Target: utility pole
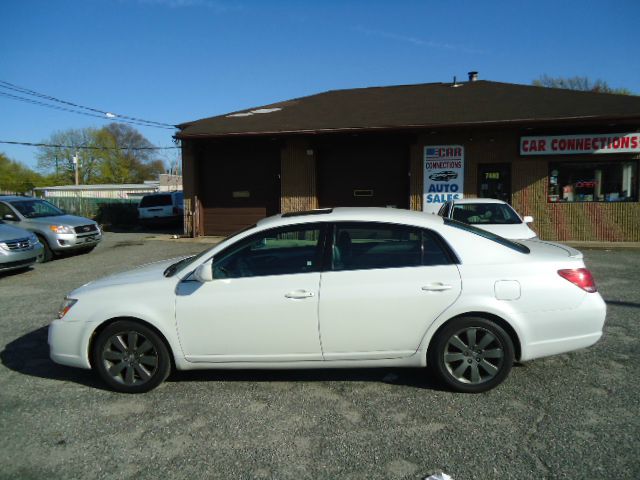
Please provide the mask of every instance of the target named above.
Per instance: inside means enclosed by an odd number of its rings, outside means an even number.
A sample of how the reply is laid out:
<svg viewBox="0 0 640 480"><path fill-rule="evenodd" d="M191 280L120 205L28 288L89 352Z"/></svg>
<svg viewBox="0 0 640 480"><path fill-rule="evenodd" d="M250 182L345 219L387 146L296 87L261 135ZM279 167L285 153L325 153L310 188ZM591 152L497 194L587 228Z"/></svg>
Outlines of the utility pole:
<svg viewBox="0 0 640 480"><path fill-rule="evenodd" d="M75 185L79 185L79 156L78 151L76 151L74 156L73 157L73 161L75 173Z"/></svg>

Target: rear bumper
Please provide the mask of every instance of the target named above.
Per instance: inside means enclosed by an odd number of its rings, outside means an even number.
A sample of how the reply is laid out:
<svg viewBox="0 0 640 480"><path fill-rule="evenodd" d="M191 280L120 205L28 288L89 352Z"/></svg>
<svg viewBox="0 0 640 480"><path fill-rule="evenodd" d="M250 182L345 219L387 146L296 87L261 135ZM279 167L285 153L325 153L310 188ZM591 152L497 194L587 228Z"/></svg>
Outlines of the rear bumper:
<svg viewBox="0 0 640 480"><path fill-rule="evenodd" d="M522 346L521 360L523 361L563 353L588 347L593 345L602 337L606 314L606 305L599 293L588 293L577 309L540 312L526 322L532 326L530 333L531 340Z"/></svg>

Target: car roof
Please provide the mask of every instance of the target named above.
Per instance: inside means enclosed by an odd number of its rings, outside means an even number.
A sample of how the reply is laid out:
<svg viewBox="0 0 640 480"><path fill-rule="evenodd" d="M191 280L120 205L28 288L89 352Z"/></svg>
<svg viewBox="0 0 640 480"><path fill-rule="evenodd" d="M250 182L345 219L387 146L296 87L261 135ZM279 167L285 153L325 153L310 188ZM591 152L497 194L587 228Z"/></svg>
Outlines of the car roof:
<svg viewBox="0 0 640 480"><path fill-rule="evenodd" d="M7 195L0 195L0 201L7 201L9 202L14 201L33 200L37 199L35 197L27 196Z"/></svg>
<svg viewBox="0 0 640 480"><path fill-rule="evenodd" d="M508 203L498 199L486 198L465 198L461 199L456 199L451 202L458 204L470 204L489 203L493 203L506 204Z"/></svg>
<svg viewBox="0 0 640 480"><path fill-rule="evenodd" d="M260 220L257 224L260 228L267 227L274 227L300 223L346 221L367 221L389 223L408 224L424 226L443 224L443 218L436 215L424 212L393 208L371 207L337 207L330 209L323 209L306 212L299 212L291 216L280 214Z"/></svg>

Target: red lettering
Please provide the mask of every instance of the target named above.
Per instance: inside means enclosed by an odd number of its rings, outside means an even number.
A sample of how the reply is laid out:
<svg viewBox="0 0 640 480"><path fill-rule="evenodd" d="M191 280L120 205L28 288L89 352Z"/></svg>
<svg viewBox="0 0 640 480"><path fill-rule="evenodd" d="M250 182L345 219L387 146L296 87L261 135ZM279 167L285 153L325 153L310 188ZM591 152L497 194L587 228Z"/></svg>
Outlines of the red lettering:
<svg viewBox="0 0 640 480"><path fill-rule="evenodd" d="M615 137L613 141L613 148L615 149L619 149L620 147L620 139L619 137Z"/></svg>
<svg viewBox="0 0 640 480"><path fill-rule="evenodd" d="M638 137L634 136L632 137L631 138L631 148L635 149L638 148Z"/></svg>
<svg viewBox="0 0 640 480"><path fill-rule="evenodd" d="M558 139L553 139L551 145L551 147L553 151L557 151L558 149Z"/></svg>
<svg viewBox="0 0 640 480"><path fill-rule="evenodd" d="M546 149L546 140L538 140L538 151L545 151Z"/></svg>
<svg viewBox="0 0 640 480"><path fill-rule="evenodd" d="M529 140L523 140L522 143L522 151L524 152L528 152L529 150Z"/></svg>
<svg viewBox="0 0 640 480"><path fill-rule="evenodd" d="M599 146L600 139L598 138L593 138L592 141L592 148L595 150L599 150L600 147Z"/></svg>
<svg viewBox="0 0 640 480"><path fill-rule="evenodd" d="M630 138L626 136L621 138L621 142L620 144L621 148L629 148L630 146Z"/></svg>
<svg viewBox="0 0 640 480"><path fill-rule="evenodd" d="M575 150L576 148L576 143L575 139L568 139L567 142L567 149L570 150Z"/></svg>
<svg viewBox="0 0 640 480"><path fill-rule="evenodd" d="M585 150L591 150L591 138L586 138L584 144Z"/></svg>
<svg viewBox="0 0 640 480"><path fill-rule="evenodd" d="M582 138L580 138L576 140L576 149L579 150L583 150L584 148L584 139Z"/></svg>

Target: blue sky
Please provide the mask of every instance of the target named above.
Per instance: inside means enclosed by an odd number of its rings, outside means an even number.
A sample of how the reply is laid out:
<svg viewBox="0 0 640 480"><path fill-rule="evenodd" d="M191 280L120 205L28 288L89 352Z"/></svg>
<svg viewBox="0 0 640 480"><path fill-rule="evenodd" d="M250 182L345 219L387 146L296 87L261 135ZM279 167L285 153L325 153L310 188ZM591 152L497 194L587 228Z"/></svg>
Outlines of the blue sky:
<svg viewBox="0 0 640 480"><path fill-rule="evenodd" d="M80 104L125 115L173 124L334 89L382 85L451 81L454 75L464 80L468 71L477 70L481 79L528 84L543 73L553 76L586 76L640 93L640 64L635 60L636 26L640 13L640 1L466 1L364 1L130 0L23 0L3 2L0 23L0 80ZM106 121L28 104L0 97L0 140L45 141L54 131L104 125ZM36 148L0 145L0 151L34 168ZM172 131L145 127L138 128L151 142L159 146L170 146Z"/></svg>

